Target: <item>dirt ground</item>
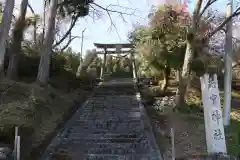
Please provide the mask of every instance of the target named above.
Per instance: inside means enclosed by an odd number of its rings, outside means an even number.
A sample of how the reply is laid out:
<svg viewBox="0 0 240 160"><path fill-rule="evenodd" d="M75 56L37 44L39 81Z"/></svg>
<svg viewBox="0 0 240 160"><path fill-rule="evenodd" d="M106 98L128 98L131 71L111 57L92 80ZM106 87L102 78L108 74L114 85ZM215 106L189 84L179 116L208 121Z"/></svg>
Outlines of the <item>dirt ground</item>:
<svg viewBox="0 0 240 160"><path fill-rule="evenodd" d="M190 155L205 154L206 154L205 138L203 121L201 118L193 117L189 118L189 116L183 114L173 113L157 113L151 106L147 106L147 110L151 120L154 130L157 141L161 151L164 157L164 159L171 159L172 157L172 150L170 130L172 128L174 129L175 147L175 157L181 157Z"/></svg>
<svg viewBox="0 0 240 160"><path fill-rule="evenodd" d="M207 155L206 149L205 130L203 115L199 114L189 113L189 114L177 112L173 112L171 107L167 108L160 112L160 111L153 108L151 104L145 104L145 106L149 115L158 144L163 155L164 159L172 159L172 149L170 129L172 128L174 129L175 147L175 157L178 158L184 157L192 155ZM232 118L231 126L225 130L226 139L228 150L229 155L240 157L240 109L233 109L231 114ZM146 98L150 96L142 96Z"/></svg>

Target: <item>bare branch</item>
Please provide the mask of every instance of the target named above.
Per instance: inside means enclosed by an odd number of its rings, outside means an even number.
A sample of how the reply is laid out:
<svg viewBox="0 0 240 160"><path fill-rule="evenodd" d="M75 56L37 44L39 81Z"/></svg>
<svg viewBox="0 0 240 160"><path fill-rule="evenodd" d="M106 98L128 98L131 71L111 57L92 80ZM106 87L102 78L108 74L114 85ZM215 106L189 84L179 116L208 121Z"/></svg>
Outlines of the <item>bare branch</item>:
<svg viewBox="0 0 240 160"><path fill-rule="evenodd" d="M103 16L103 15L102 11L97 9L93 7L89 4L89 6L90 6L92 10L90 10L88 16L90 16L93 20L94 22L96 18L99 19Z"/></svg>
<svg viewBox="0 0 240 160"><path fill-rule="evenodd" d="M71 33L69 36L69 39L67 43L65 43L67 44L63 46L60 50L62 52L70 45L73 40L77 38L82 38L78 36L71 36Z"/></svg>
<svg viewBox="0 0 240 160"><path fill-rule="evenodd" d="M96 11L100 12L92 5L94 5L103 10L106 11L108 17L109 17L111 24L110 29L111 31L112 26L113 26L120 40L121 38L119 34L116 26L116 25L113 20L110 13L115 13L120 14L118 15L122 18L123 22L127 22L126 21L124 17L124 15L132 16L132 15L136 16L135 13L138 10L130 8L121 6L119 4L117 5L113 5L111 4L106 7L104 7L98 4L94 3L91 3L93 4L89 6L94 10L92 11ZM113 9L110 9L114 7L122 7L120 8L125 10L126 11L122 11ZM131 12L128 12L129 11Z"/></svg>
<svg viewBox="0 0 240 160"><path fill-rule="evenodd" d="M201 11L199 15L200 15L200 18L204 13L211 5L217 1L218 0L208 0L202 11Z"/></svg>
<svg viewBox="0 0 240 160"><path fill-rule="evenodd" d="M219 31L223 28L224 28L225 25L233 18L239 15L240 15L240 7L238 8L234 11L232 15L227 18L217 27L211 32L207 34L204 38L204 40L208 40L209 39Z"/></svg>
<svg viewBox="0 0 240 160"><path fill-rule="evenodd" d="M199 15L201 8L203 0L197 0L197 2L194 10L194 14Z"/></svg>
<svg viewBox="0 0 240 160"><path fill-rule="evenodd" d="M203 0L197 0L194 11L193 11L192 26L192 31L190 32L194 32L192 33L196 32L196 31L198 24L200 18L199 13L200 12Z"/></svg>
<svg viewBox="0 0 240 160"><path fill-rule="evenodd" d="M97 5L101 7L100 8L105 10L106 11L111 23L110 29L111 31L111 27L112 25L115 29L119 39L121 39L121 38L117 30L116 24L114 22L111 16L110 12L114 11L112 10L110 10L103 7L99 5ZM95 11L100 12L98 10L91 5L89 6ZM121 15L125 13L123 12L121 12L117 11L115 12L120 14ZM123 19L125 22L124 18Z"/></svg>
<svg viewBox="0 0 240 160"><path fill-rule="evenodd" d="M57 42L53 45L53 49L54 48L61 44L67 37L71 32L75 25L79 17L78 15L73 18L69 28L62 38Z"/></svg>
<svg viewBox="0 0 240 160"><path fill-rule="evenodd" d="M106 10L108 15L111 22L111 23L115 29L119 39L121 39L120 35L115 24L112 19L111 15L110 15L109 11Z"/></svg>
<svg viewBox="0 0 240 160"><path fill-rule="evenodd" d="M136 10L132 10L134 11L131 13L124 12L116 10L109 9L109 7L115 6L117 5L109 5L109 6L105 8L100 5L99 5L95 3L91 3L98 7L108 12L117 13L123 15L134 15L134 14ZM122 7L126 9L128 8L124 7ZM90 7L95 8L93 6ZM130 9L129 7L128 9Z"/></svg>
<svg viewBox="0 0 240 160"><path fill-rule="evenodd" d="M32 13L33 14L35 15L35 12L30 4L28 2L28 7Z"/></svg>

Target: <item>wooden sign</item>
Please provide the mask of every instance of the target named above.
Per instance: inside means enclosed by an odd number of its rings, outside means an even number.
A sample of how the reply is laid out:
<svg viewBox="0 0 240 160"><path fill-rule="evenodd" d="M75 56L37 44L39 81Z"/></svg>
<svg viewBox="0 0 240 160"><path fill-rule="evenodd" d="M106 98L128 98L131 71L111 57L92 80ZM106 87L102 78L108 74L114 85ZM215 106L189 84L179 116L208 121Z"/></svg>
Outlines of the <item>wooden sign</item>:
<svg viewBox="0 0 240 160"><path fill-rule="evenodd" d="M211 76L210 78L208 74L206 74L202 77L200 77L201 84L202 96L204 111L205 129L206 135L207 147L208 153L226 153L226 146L224 130L223 123L221 105L218 85L217 76L215 73L212 78Z"/></svg>

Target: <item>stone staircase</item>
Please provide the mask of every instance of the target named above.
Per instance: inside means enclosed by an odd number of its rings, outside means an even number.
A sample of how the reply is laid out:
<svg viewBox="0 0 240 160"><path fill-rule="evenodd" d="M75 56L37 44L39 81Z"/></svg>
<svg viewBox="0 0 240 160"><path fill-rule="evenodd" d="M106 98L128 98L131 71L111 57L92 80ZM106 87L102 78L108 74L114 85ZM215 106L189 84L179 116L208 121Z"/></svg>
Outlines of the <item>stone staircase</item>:
<svg viewBox="0 0 240 160"><path fill-rule="evenodd" d="M41 160L61 160L65 159L74 160L161 160L162 158L154 137L151 128L148 118L143 107L136 98L136 92L133 82L126 83L114 82L103 83L103 84L96 88L91 98L89 98L86 102L74 115L60 132L53 140L43 155Z"/></svg>

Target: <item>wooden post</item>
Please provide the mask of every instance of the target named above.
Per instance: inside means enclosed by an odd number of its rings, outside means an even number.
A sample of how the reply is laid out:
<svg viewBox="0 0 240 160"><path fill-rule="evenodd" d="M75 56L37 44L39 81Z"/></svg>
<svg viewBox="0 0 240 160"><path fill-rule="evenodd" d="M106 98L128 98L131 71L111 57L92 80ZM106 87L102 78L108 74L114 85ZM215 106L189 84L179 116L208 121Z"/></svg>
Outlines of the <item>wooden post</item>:
<svg viewBox="0 0 240 160"><path fill-rule="evenodd" d="M15 134L14 147L13 153L14 159L15 160L17 159L17 143L18 139L17 141L18 137L18 128L16 125L15 130Z"/></svg>
<svg viewBox="0 0 240 160"><path fill-rule="evenodd" d="M20 136L17 136L17 140L16 151L16 160L20 160Z"/></svg>
<svg viewBox="0 0 240 160"><path fill-rule="evenodd" d="M174 132L174 128L171 128L171 135L172 149L172 160L175 160L175 156L176 158L175 153L175 141Z"/></svg>
<svg viewBox="0 0 240 160"><path fill-rule="evenodd" d="M131 58L133 71L133 76L134 80L137 80L137 73L136 69L135 60L134 53L131 53Z"/></svg>
<svg viewBox="0 0 240 160"><path fill-rule="evenodd" d="M107 50L108 49L104 48L104 52L103 63L101 68L100 79L101 79L105 78L103 77L104 75L106 64L106 58Z"/></svg>

